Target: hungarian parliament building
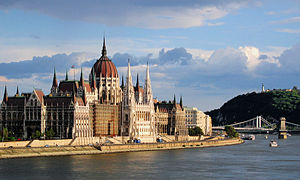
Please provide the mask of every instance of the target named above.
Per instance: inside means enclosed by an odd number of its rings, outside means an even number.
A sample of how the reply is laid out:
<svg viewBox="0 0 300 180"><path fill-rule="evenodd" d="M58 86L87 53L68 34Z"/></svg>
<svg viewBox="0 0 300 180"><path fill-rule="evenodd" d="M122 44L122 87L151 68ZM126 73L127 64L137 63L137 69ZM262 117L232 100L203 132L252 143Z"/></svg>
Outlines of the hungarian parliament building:
<svg viewBox="0 0 300 180"><path fill-rule="evenodd" d="M206 136L211 134L211 118L196 108L182 106L182 96L178 104L174 95L173 101L158 101L153 98L150 76L150 72L148 63L145 73L146 75L144 87L139 83L138 74L134 85L129 60L125 84L122 76L121 84L117 69L111 59L108 58L104 38L101 58L97 60L91 68L88 81L84 79L82 69L81 71L80 80L69 80L67 71L65 78L58 83L55 70L54 70L52 86L49 94L45 95L42 90L35 89L30 93L19 93L18 86L15 96L8 96L7 88L5 85L3 100L1 104L0 129L6 128L16 137L24 139L29 139L34 132L38 131L44 134L48 131L54 132L56 138L63 139L67 139L81 137L87 138L92 137L102 137L125 136L129 139L140 139L144 142L155 142L158 137L163 136L172 135L183 139L188 136L188 128L200 127Z"/></svg>

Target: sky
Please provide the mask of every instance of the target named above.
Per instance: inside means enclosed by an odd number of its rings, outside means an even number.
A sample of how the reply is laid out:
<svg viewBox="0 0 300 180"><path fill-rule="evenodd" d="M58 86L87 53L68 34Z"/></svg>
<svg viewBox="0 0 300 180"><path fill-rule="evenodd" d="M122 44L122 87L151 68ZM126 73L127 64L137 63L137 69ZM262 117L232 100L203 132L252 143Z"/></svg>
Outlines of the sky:
<svg viewBox="0 0 300 180"><path fill-rule="evenodd" d="M3 98L4 86L7 85L9 95L14 96L17 85L21 92L31 92L35 88L42 89L46 95L50 90L54 66L56 70L58 79L63 80L67 70L71 78L79 79L81 66L86 80L92 66L100 56L103 38L105 35L108 55L117 67L119 76L126 76L127 60L130 59L134 83L138 72L140 81L144 82L147 61L150 65L150 73L153 91L153 96L159 100L172 100L175 93L177 100L182 96L184 105L196 107L205 112L220 107L228 100L238 95L255 91L259 93L263 82L266 89L288 89L294 86L300 87L300 0L229 0L225 1L219 0L113 0L108 1L100 0L9 0L0 2L0 98ZM71 69L71 65L75 65L76 69Z"/></svg>

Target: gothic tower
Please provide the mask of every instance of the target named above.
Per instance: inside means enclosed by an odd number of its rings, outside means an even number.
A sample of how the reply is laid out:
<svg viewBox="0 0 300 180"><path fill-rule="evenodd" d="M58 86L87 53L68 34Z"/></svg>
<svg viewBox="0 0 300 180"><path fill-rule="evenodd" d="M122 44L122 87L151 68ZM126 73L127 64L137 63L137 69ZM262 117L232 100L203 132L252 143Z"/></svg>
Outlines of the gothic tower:
<svg viewBox="0 0 300 180"><path fill-rule="evenodd" d="M117 70L113 62L107 57L107 53L105 41L105 38L103 38L103 45L102 49L101 56L93 66L89 77L90 84L91 84L93 88L94 84L98 90L98 101L104 104L113 104L115 105L120 103L121 101L122 91L119 84L120 84Z"/></svg>

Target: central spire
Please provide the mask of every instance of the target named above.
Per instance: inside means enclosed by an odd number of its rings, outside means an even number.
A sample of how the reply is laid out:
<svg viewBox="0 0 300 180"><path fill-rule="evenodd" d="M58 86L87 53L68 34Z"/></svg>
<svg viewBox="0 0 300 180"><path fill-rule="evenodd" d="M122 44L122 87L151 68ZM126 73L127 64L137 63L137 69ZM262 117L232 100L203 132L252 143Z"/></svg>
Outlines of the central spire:
<svg viewBox="0 0 300 180"><path fill-rule="evenodd" d="M105 41L105 35L103 38L103 43L102 52L102 56L106 56L107 54L106 46Z"/></svg>

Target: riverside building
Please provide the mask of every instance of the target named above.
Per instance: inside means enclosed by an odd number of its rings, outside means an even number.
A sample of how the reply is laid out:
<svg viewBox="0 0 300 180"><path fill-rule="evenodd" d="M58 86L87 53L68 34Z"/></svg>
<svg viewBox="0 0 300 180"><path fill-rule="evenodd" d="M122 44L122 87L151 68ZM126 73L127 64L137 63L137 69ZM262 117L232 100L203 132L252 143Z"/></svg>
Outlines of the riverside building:
<svg viewBox="0 0 300 180"><path fill-rule="evenodd" d="M145 83L141 87L138 74L134 87L131 72L130 64L129 60L125 85L122 77L122 83L120 86L120 80L117 69L111 59L108 59L105 41L104 39L100 58L94 64L91 68L89 76L89 80L84 80L82 68L79 80L69 80L67 71L65 78L58 83L55 68L54 70L52 84L49 94L45 95L41 90L36 89L32 92L19 94L19 88L14 96L9 97L5 86L4 96L1 106L0 128L6 128L14 134L14 136L28 139L37 131L47 134L48 131L53 131L55 138L61 139L68 138L82 138L84 142L91 142L86 139L97 137L102 137L123 136L127 140L139 139L143 142L155 142L158 136L171 135L176 136L176 140L187 140L188 132L187 127L192 127L194 124L203 127L203 131L208 135L211 130L211 119L207 119L205 123L199 121L204 121L203 118L193 121L193 125L186 124L189 111L182 106L182 99L178 105L174 96L174 102L154 102L151 85L149 64L145 70ZM201 124L210 124L210 126Z"/></svg>
<svg viewBox="0 0 300 180"><path fill-rule="evenodd" d="M197 109L196 107L184 107L185 117L185 124L187 128L191 128L200 127L205 135L211 135L212 131L212 121L210 116Z"/></svg>

